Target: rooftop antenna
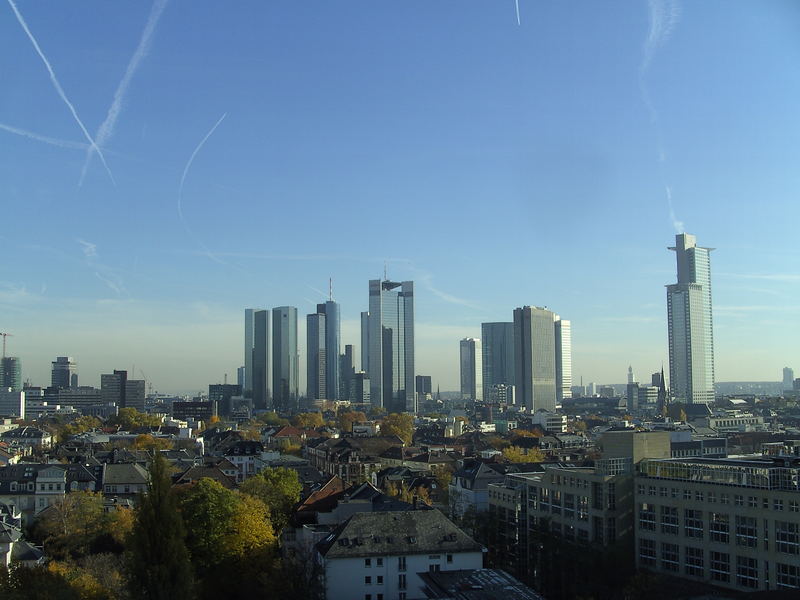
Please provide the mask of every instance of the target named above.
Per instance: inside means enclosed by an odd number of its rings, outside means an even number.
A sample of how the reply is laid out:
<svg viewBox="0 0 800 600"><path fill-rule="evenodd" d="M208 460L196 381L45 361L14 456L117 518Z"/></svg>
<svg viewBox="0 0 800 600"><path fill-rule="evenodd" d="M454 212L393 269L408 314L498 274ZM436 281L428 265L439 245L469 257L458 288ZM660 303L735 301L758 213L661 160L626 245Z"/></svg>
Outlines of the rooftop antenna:
<svg viewBox="0 0 800 600"><path fill-rule="evenodd" d="M333 301L332 292L332 278L329 278L329 301Z"/></svg>
<svg viewBox="0 0 800 600"><path fill-rule="evenodd" d="M388 280L387 269L387 261L384 261L384 280Z"/></svg>

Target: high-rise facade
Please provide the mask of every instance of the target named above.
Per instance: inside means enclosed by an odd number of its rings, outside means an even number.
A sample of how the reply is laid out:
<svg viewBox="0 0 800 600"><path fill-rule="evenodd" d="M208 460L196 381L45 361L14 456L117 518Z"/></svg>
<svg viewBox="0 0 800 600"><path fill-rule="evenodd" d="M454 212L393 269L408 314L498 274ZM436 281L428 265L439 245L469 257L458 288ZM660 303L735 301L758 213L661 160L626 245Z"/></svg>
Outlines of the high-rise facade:
<svg viewBox="0 0 800 600"><path fill-rule="evenodd" d="M252 395L253 387L253 353L255 341L255 314L259 309L250 308L245 310L244 333L244 372L243 393L248 396Z"/></svg>
<svg viewBox="0 0 800 600"><path fill-rule="evenodd" d="M307 315L307 342L306 346L307 354L306 364L307 368L307 395L308 400L324 399L328 398L326 375L327 366L326 339L326 314L318 313Z"/></svg>
<svg viewBox="0 0 800 600"><path fill-rule="evenodd" d="M369 280L369 316L368 320L369 352L368 359L371 403L392 412L416 412L414 360L414 304L413 281L397 282L385 280Z"/></svg>
<svg viewBox="0 0 800 600"><path fill-rule="evenodd" d="M245 380L251 374L250 383L251 387L250 394L252 398L254 409L267 409L270 405L269 373L270 355L269 335L270 327L270 311L256 308L253 312L253 327L252 331L253 343L251 354L252 355L250 370L245 365Z"/></svg>
<svg viewBox="0 0 800 600"><path fill-rule="evenodd" d="M349 344L344 346L344 353L339 357L340 379L339 398L343 400L350 400L350 388L352 379L356 371L355 368L354 346Z"/></svg>
<svg viewBox="0 0 800 600"><path fill-rule="evenodd" d="M77 375L76 370L77 366L72 357L57 357L57 359L51 363L51 386L55 388L66 389L72 387L77 387L77 378L73 386L73 375L76 379Z"/></svg>
<svg viewBox="0 0 800 600"><path fill-rule="evenodd" d="M530 412L542 409L553 411L556 406L556 378L555 313L545 308L525 306L514 310L515 378L517 403Z"/></svg>
<svg viewBox="0 0 800 600"><path fill-rule="evenodd" d="M481 344L481 340L474 338L465 338L460 341L460 391L462 400L468 400L483 401L483 395L482 359Z"/></svg>
<svg viewBox="0 0 800 600"><path fill-rule="evenodd" d="M572 395L572 370L571 337L571 321L562 319L556 314L554 324L556 363L556 398L559 403L565 398L570 398Z"/></svg>
<svg viewBox="0 0 800 600"><path fill-rule="evenodd" d="M340 398L340 372L338 360L341 350L340 327L340 308L337 302L331 300L317 305L317 313L325 316L324 343L327 358L325 372L327 399L335 400Z"/></svg>
<svg viewBox="0 0 800 600"><path fill-rule="evenodd" d="M297 308L288 306L272 308L272 352L273 404L276 409L287 410L296 408L299 394L299 364L297 330Z"/></svg>
<svg viewBox="0 0 800 600"><path fill-rule="evenodd" d="M361 323L361 332L360 330L361 342L360 355L361 361L360 370L369 373L369 354L370 350L369 337L369 311L365 311L360 313Z"/></svg>
<svg viewBox="0 0 800 600"><path fill-rule="evenodd" d="M788 367L783 367L783 385L782 389L785 391L788 390L792 390L793 386L794 378L794 372L792 368Z"/></svg>
<svg viewBox="0 0 800 600"><path fill-rule="evenodd" d="M482 324L482 357L483 397L488 402L492 396L491 390L500 385L507 386L514 386L514 322L491 322Z"/></svg>
<svg viewBox="0 0 800 600"><path fill-rule="evenodd" d="M22 375L21 358L12 356L6 356L0 359L0 388L6 389L10 388L14 391L22 391Z"/></svg>
<svg viewBox="0 0 800 600"><path fill-rule="evenodd" d="M144 411L145 403L145 381L128 379L128 372L124 370L114 370L112 374L101 374L101 396L103 404L114 404L119 408L133 408L141 412Z"/></svg>
<svg viewBox="0 0 800 600"><path fill-rule="evenodd" d="M668 248L676 252L677 268L677 283L667 286L668 327L670 370L670 383L673 395L678 402L711 404L714 400L714 359L710 259L711 248L697 246L695 236L683 233L676 235L676 246Z"/></svg>

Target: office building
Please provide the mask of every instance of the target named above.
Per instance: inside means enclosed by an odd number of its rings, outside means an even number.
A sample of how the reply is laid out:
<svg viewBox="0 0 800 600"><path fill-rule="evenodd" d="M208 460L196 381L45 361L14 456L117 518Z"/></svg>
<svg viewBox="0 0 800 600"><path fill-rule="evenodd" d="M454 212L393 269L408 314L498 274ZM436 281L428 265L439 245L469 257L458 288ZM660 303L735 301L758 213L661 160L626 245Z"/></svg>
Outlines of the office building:
<svg viewBox="0 0 800 600"><path fill-rule="evenodd" d="M144 412L145 398L145 380L128 380L128 372L124 370L114 370L113 374L101 374L101 399L103 404L114 404L119 408L133 408L141 412Z"/></svg>
<svg viewBox="0 0 800 600"><path fill-rule="evenodd" d="M714 403L714 357L710 263L711 248L697 247L695 236L683 233L676 235L676 246L668 248L676 252L677 268L677 283L667 286L668 327L670 371L670 386L676 401L688 403Z"/></svg>
<svg viewBox="0 0 800 600"><path fill-rule="evenodd" d="M565 398L570 398L572 395L571 390L572 386L571 323L569 320L565 320L556 315L554 324L555 328L556 378L556 398L559 403Z"/></svg>
<svg viewBox="0 0 800 600"><path fill-rule="evenodd" d="M360 312L361 326L360 334L361 338L361 344L360 353L361 361L360 370L369 373L369 354L370 350L369 337L369 311Z"/></svg>
<svg viewBox="0 0 800 600"><path fill-rule="evenodd" d="M103 406L103 398L101 390L90 386L83 386L79 387L60 388L52 387L44 390L44 399L50 404L56 405L71 406L83 414L87 414L96 411L98 408Z"/></svg>
<svg viewBox="0 0 800 600"><path fill-rule="evenodd" d="M511 406L516 404L515 393L515 386L503 384L494 384L488 390L488 395L485 399L486 403Z"/></svg>
<svg viewBox="0 0 800 600"><path fill-rule="evenodd" d="M343 400L350 400L350 383L355 373L354 350L353 345L345 345L345 349L343 354L339 356L340 382L340 387L339 398Z"/></svg>
<svg viewBox="0 0 800 600"><path fill-rule="evenodd" d="M397 282L385 280L369 280L369 374L371 389L370 395L372 404L385 409L389 412L416 412L414 357L414 304L413 281Z"/></svg>
<svg viewBox="0 0 800 600"><path fill-rule="evenodd" d="M325 368L326 394L325 398L333 400L340 399L340 369L338 361L341 350L340 328L341 330L339 304L332 300L317 305L317 313L325 316L324 325L324 338L325 354L327 358Z"/></svg>
<svg viewBox="0 0 800 600"><path fill-rule="evenodd" d="M241 366L237 368L237 384L241 387L239 388L244 389L245 381L246 377L245 376L245 366Z"/></svg>
<svg viewBox="0 0 800 600"><path fill-rule="evenodd" d="M270 389L269 385L270 347L269 341L270 323L270 314L268 310L259 309L253 311L253 342L251 366L249 373L245 365L245 381L247 382L248 373L252 374L250 380L251 389L243 394L252 397L254 409L265 409L270 407Z"/></svg>
<svg viewBox="0 0 800 600"><path fill-rule="evenodd" d="M794 373L793 369L784 366L783 371L783 389L784 391L793 389Z"/></svg>
<svg viewBox="0 0 800 600"><path fill-rule="evenodd" d="M482 369L484 393L484 398L488 399L492 388L499 385L508 386L514 386L514 322L490 322L481 324L482 346Z"/></svg>
<svg viewBox="0 0 800 600"><path fill-rule="evenodd" d="M297 332L297 308L288 306L272 308L272 349L273 403L276 410L291 410L296 408L299 395L299 362Z"/></svg>
<svg viewBox="0 0 800 600"><path fill-rule="evenodd" d="M556 377L555 316L553 312L545 308L525 306L514 310L515 378L517 403L530 413L543 408L554 412L556 405Z"/></svg>
<svg viewBox="0 0 800 600"><path fill-rule="evenodd" d="M252 395L253 387L253 353L255 345L255 312L259 310L254 308L245 309L244 336L244 373L243 392L247 395Z"/></svg>
<svg viewBox="0 0 800 600"><path fill-rule="evenodd" d="M51 363L52 367L51 374L51 387L64 389L72 387L77 387L77 374L76 372L77 366L74 360L70 357L57 357L57 359Z"/></svg>
<svg viewBox="0 0 800 600"><path fill-rule="evenodd" d="M794 456L731 458L647 459L639 464L635 482L636 530L636 558L638 567L738 591L800 590L800 460Z"/></svg>
<svg viewBox="0 0 800 600"><path fill-rule="evenodd" d="M628 369L627 382L629 385L637 382L632 366L629 365Z"/></svg>
<svg viewBox="0 0 800 600"><path fill-rule="evenodd" d="M4 356L0 361L0 389L5 389L9 388L15 391L22 391L22 375L21 358L12 356Z"/></svg>
<svg viewBox="0 0 800 600"><path fill-rule="evenodd" d="M368 374L362 371L355 373L351 379L350 390L350 398L351 403L363 405L370 404L370 382Z"/></svg>
<svg viewBox="0 0 800 600"><path fill-rule="evenodd" d="M306 328L307 334L307 357L306 361L307 371L307 391L306 395L309 400L328 399L328 395L326 375L327 367L326 342L326 315L323 313L307 314L307 324Z"/></svg>
<svg viewBox="0 0 800 600"><path fill-rule="evenodd" d="M483 401L483 394L482 360L481 345L481 340L474 338L465 338L460 341L460 388L462 400L468 400Z"/></svg>
<svg viewBox="0 0 800 600"><path fill-rule="evenodd" d="M418 401L424 401L428 396L432 396L432 377L424 375L415 375L415 390Z"/></svg>
<svg viewBox="0 0 800 600"><path fill-rule="evenodd" d="M25 409L26 407L26 393L23 391L15 391L9 388L0 388L0 417L25 419L26 415Z"/></svg>
<svg viewBox="0 0 800 600"><path fill-rule="evenodd" d="M217 414L215 410L216 404L211 400L202 400L196 399L191 401L175 401L172 405L172 417L178 420L190 422L208 422L211 418Z"/></svg>
<svg viewBox="0 0 800 600"><path fill-rule="evenodd" d="M233 411L232 398L242 395L241 385L237 384L210 384L208 387L208 396L214 408L212 413L223 416L229 416Z"/></svg>

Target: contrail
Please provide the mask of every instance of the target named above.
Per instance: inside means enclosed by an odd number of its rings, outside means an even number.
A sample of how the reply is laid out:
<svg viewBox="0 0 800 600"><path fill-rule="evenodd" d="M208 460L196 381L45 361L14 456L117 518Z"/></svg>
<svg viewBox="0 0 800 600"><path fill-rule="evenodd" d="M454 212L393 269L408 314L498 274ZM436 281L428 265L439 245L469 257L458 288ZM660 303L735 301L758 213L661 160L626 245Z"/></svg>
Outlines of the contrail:
<svg viewBox="0 0 800 600"><path fill-rule="evenodd" d="M665 186L666 197L668 202L669 214L676 234L684 233L685 231L684 223L678 220L675 214L672 201L672 192L670 186Z"/></svg>
<svg viewBox="0 0 800 600"><path fill-rule="evenodd" d="M193 151L184 169L180 182L177 207L179 218L187 232L190 236L194 237L205 251L208 257L220 264L228 264L216 257L211 252L193 232L189 227L185 220L182 209L182 202L184 183L188 172L197 154L216 129L226 117L228 113L224 113L200 142Z"/></svg>
<svg viewBox="0 0 800 600"><path fill-rule="evenodd" d="M30 131L14 127L0 123L0 129L18 135L31 139L59 147L73 149L83 149L92 148L89 144L58 139L46 136Z"/></svg>
<svg viewBox="0 0 800 600"><path fill-rule="evenodd" d="M14 12L16 17L47 69L52 83L60 97L68 107L72 115L90 144L97 152L113 184L116 185L114 178L106 162L104 155L88 131L79 117L73 105L67 97L54 72L53 68L41 49L37 41L31 32L13 0L8 0L8 2Z"/></svg>
<svg viewBox="0 0 800 600"><path fill-rule="evenodd" d="M520 18L519 4L519 0L515 0L516 16L517 22L519 27L521 25Z"/></svg>
<svg viewBox="0 0 800 600"><path fill-rule="evenodd" d="M155 0L138 45L117 88L105 119L96 132L96 139L98 147L104 145L113 135L116 122L122 109L123 102L130 83L143 58L147 55L153 34L160 18L167 4L167 0ZM83 184L95 147L90 147L87 151L87 155L82 170L79 182L79 187Z"/></svg>

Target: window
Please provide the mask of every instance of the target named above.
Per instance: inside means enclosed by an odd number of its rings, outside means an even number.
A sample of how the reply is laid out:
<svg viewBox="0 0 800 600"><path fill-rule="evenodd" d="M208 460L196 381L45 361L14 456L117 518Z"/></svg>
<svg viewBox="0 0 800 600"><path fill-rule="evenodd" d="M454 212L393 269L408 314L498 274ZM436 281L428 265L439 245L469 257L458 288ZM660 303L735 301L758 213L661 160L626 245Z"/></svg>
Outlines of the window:
<svg viewBox="0 0 800 600"><path fill-rule="evenodd" d="M379 585L383 585L383 576L377 576L376 580L376 584Z"/></svg>
<svg viewBox="0 0 800 600"><path fill-rule="evenodd" d="M430 564L429 567L429 572L439 572L441 569L439 564Z"/></svg>
<svg viewBox="0 0 800 600"><path fill-rule="evenodd" d="M671 488L670 491L671 498L676 499L678 498L678 494L679 492L678 488Z"/></svg>
<svg viewBox="0 0 800 600"><path fill-rule="evenodd" d="M378 593L377 596L377 600L383 600L384 596L382 593Z"/></svg>
<svg viewBox="0 0 800 600"><path fill-rule="evenodd" d="M655 496L656 494L656 487L654 486L649 486L648 489L648 495L651 496Z"/></svg>
<svg viewBox="0 0 800 600"><path fill-rule="evenodd" d="M572 494L564 494L564 516L567 518L574 518L575 512L575 496Z"/></svg>
<svg viewBox="0 0 800 600"><path fill-rule="evenodd" d="M748 496L747 501L747 506L750 508L756 508L758 504L757 499L756 497L752 496Z"/></svg>
<svg viewBox="0 0 800 600"><path fill-rule="evenodd" d="M699 510L689 509L684 509L684 518L685 536L687 537L701 539L703 538L703 512Z"/></svg>
<svg viewBox="0 0 800 600"><path fill-rule="evenodd" d="M711 579L715 581L726 582L730 582L730 555L726 553L722 553L711 551L710 554L710 571Z"/></svg>
<svg viewBox="0 0 800 600"><path fill-rule="evenodd" d="M709 504L710 503L716 503L717 499L716 493L714 492L709 492L707 496Z"/></svg>
<svg viewBox="0 0 800 600"><path fill-rule="evenodd" d="M691 576L702 577L704 576L704 553L702 548L686 547L685 552L685 561L684 565L686 574Z"/></svg>
<svg viewBox="0 0 800 600"><path fill-rule="evenodd" d="M446 562L448 563L452 563L453 561L453 555L451 554L447 554L446 557Z"/></svg>
<svg viewBox="0 0 800 600"><path fill-rule="evenodd" d="M709 536L711 541L728 544L729 542L729 515L718 513L710 513L709 528Z"/></svg>
<svg viewBox="0 0 800 600"><path fill-rule="evenodd" d="M736 546L757 547L757 522L755 518L736 515Z"/></svg>
<svg viewBox="0 0 800 600"><path fill-rule="evenodd" d="M398 577L398 589L403 590L407 589L406 588L406 575L404 574L399 574Z"/></svg>
<svg viewBox="0 0 800 600"><path fill-rule="evenodd" d="M639 509L639 528L643 530L655 531L656 527L656 517L655 506L651 504L640 504Z"/></svg>
<svg viewBox="0 0 800 600"><path fill-rule="evenodd" d="M729 504L729 495L726 493L721 493L720 498L720 503L723 504Z"/></svg>
<svg viewBox="0 0 800 600"><path fill-rule="evenodd" d="M407 598L406 592L399 592L398 599L399 600L406 600Z"/></svg>
<svg viewBox="0 0 800 600"><path fill-rule="evenodd" d="M695 501L699 502L703 502L704 500L704 492L702 491L696 491L695 494Z"/></svg>
<svg viewBox="0 0 800 600"><path fill-rule="evenodd" d="M405 571L406 569L406 557L404 556L399 556L398 559L398 570L401 571Z"/></svg>
<svg viewBox="0 0 800 600"><path fill-rule="evenodd" d="M371 566L371 558L365 558L364 561L364 567L366 568L370 568Z"/></svg>
<svg viewBox="0 0 800 600"><path fill-rule="evenodd" d="M376 559L376 566L381 567L383 566L383 558L379 558L381 557L377 558Z"/></svg>
<svg viewBox="0 0 800 600"><path fill-rule="evenodd" d="M734 497L735 505L738 506L743 506L743 496L741 495L735 495Z"/></svg>
<svg viewBox="0 0 800 600"><path fill-rule="evenodd" d="M637 493L640 495L644 495L645 491L645 486L642 484L638 484L637 487Z"/></svg>
<svg viewBox="0 0 800 600"><path fill-rule="evenodd" d="M736 581L737 585L754 589L758 587L758 563L757 559L747 557L737 556L737 562Z"/></svg>
<svg viewBox="0 0 800 600"><path fill-rule="evenodd" d="M789 502L789 511L792 512L800 512L800 503L798 503L798 501L793 500Z"/></svg>
<svg viewBox="0 0 800 600"><path fill-rule="evenodd" d="M364 600L372 600L372 595L370 594L365 594L364 598L366 599Z"/></svg>
<svg viewBox="0 0 800 600"><path fill-rule="evenodd" d="M646 566L655 566L656 562L656 548L654 540L639 538L639 560L641 565Z"/></svg>
<svg viewBox="0 0 800 600"><path fill-rule="evenodd" d="M663 570L675 572L679 570L679 545L665 542L661 544L661 566Z"/></svg>
<svg viewBox="0 0 800 600"><path fill-rule="evenodd" d="M371 585L372 581L372 580L371 576L365 576L364 581L365 585Z"/></svg>
<svg viewBox="0 0 800 600"><path fill-rule="evenodd" d="M775 521L775 535L776 547L779 552L796 555L800 553L800 540L798 524L789 522Z"/></svg>
<svg viewBox="0 0 800 600"><path fill-rule="evenodd" d="M660 487L659 490L659 496L662 497L667 497L667 488L665 487Z"/></svg>
<svg viewBox="0 0 800 600"><path fill-rule="evenodd" d="M784 509L784 504L783 500L778 499L774 499L773 502L773 509L776 511L783 511Z"/></svg>
<svg viewBox="0 0 800 600"><path fill-rule="evenodd" d="M691 500L692 496L692 494L691 490L687 489L684 489L683 492L683 496L684 500Z"/></svg>
<svg viewBox="0 0 800 600"><path fill-rule="evenodd" d="M790 588L800 588L800 566L780 563L776 563L777 581L777 587Z"/></svg>
<svg viewBox="0 0 800 600"><path fill-rule="evenodd" d="M578 496L578 519L582 521L588 521L588 516L589 498L586 496Z"/></svg>
<svg viewBox="0 0 800 600"><path fill-rule="evenodd" d="M676 507L662 506L661 509L661 529L662 533L673 534L678 534L678 511Z"/></svg>

